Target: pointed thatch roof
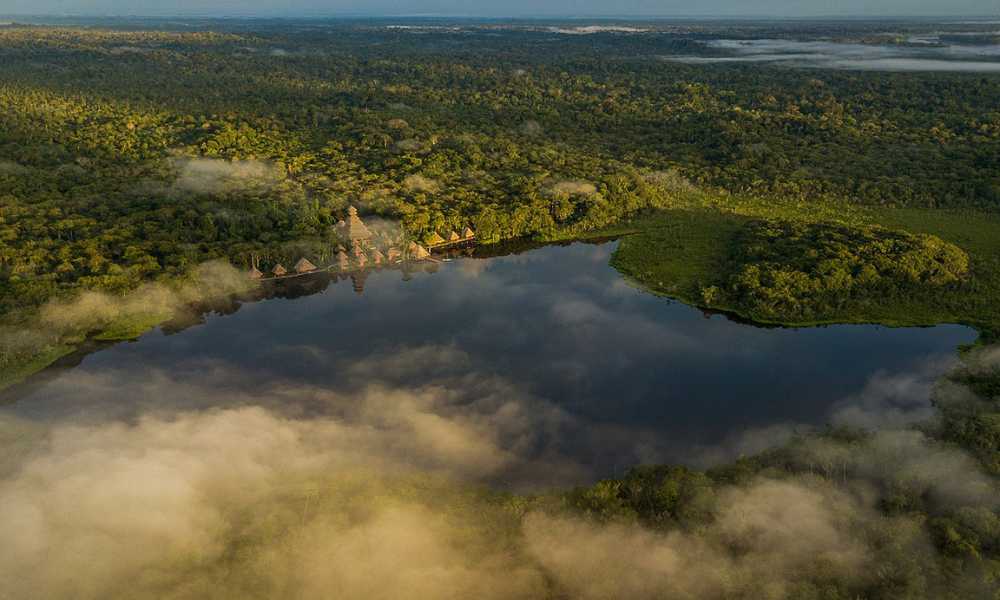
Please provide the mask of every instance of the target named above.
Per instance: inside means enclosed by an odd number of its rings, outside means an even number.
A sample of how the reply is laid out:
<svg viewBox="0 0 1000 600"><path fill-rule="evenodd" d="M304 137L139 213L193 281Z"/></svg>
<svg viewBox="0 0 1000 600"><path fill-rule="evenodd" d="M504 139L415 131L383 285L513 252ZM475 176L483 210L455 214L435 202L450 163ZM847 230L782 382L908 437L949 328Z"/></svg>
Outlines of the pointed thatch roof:
<svg viewBox="0 0 1000 600"><path fill-rule="evenodd" d="M470 227L466 227L463 231L462 235L463 239L471 239L475 237L475 235L473 231Z"/></svg>
<svg viewBox="0 0 1000 600"><path fill-rule="evenodd" d="M311 262L303 257L296 264L294 268L296 272L300 273L304 273L314 271L318 268Z"/></svg>
<svg viewBox="0 0 1000 600"><path fill-rule="evenodd" d="M453 230L451 230L448 235L448 241L453 242L459 241L461 239L458 234Z"/></svg>
<svg viewBox="0 0 1000 600"><path fill-rule="evenodd" d="M411 256L416 259L424 259L430 256L430 254L424 247L419 244L415 242L411 242L409 248Z"/></svg>
<svg viewBox="0 0 1000 600"><path fill-rule="evenodd" d="M276 276L283 276L287 274L287 270L280 264L278 264L272 269L272 273Z"/></svg>
<svg viewBox="0 0 1000 600"><path fill-rule="evenodd" d="M428 244L432 246L441 244L445 242L445 239L440 236L437 232L433 232L424 239Z"/></svg>
<svg viewBox="0 0 1000 600"><path fill-rule="evenodd" d="M346 227L347 238L353 241L358 240L367 240L372 237L371 233L359 217L356 207L351 206L348 210L348 217Z"/></svg>
<svg viewBox="0 0 1000 600"><path fill-rule="evenodd" d="M254 280L260 279L263 277L263 273L254 266L249 271L247 275L249 279Z"/></svg>

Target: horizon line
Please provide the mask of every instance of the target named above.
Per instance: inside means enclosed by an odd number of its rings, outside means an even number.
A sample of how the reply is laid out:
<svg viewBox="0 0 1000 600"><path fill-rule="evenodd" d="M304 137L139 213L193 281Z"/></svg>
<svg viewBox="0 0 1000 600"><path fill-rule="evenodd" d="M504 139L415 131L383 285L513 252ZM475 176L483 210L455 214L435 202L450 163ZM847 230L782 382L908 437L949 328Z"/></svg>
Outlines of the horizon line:
<svg viewBox="0 0 1000 600"><path fill-rule="evenodd" d="M650 14L646 13L626 14L565 14L561 13L508 15L435 13L389 13L377 14L357 12L301 13L290 14L268 13L173 13L151 14L127 13L0 13L0 18L95 18L118 19L223 19L242 20L267 19L287 20L304 19L450 19L473 20L477 19L492 20L580 20L595 19L618 20L640 19L659 20L675 19L690 20L723 20L732 19L745 20L752 19L786 21L793 20L892 20L948 18L984 21L1000 18L1000 11L996 14L957 14L935 13L911 14L880 14L876 15L850 14L781 15L777 14Z"/></svg>

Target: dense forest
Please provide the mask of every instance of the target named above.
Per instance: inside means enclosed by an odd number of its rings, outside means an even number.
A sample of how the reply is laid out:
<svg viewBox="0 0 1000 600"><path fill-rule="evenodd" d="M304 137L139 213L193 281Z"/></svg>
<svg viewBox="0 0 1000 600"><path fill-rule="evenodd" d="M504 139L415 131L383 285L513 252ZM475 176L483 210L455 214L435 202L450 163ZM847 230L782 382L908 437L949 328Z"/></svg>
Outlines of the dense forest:
<svg viewBox="0 0 1000 600"><path fill-rule="evenodd" d="M854 302L888 302L901 295L931 293L940 288L959 284L968 274L969 258L961 249L934 236L916 235L873 227L851 227L783 222L773 223L757 221L748 224L733 242L733 253L727 262L732 271L724 288L708 287L702 290L703 299L710 304L719 295L727 295L749 315L772 320L797 320L835 311Z"/></svg>
<svg viewBox="0 0 1000 600"><path fill-rule="evenodd" d="M650 206L669 205L672 197L694 188L739 194L905 206L995 207L1000 199L1000 113L996 109L1000 78L964 74L863 73L667 64L656 57L691 50L706 33L577 36L514 28L415 31L371 26L302 26L186 32L6 27L0 30L3 75L0 85L0 304L6 312L78 286L122 291L147 278L178 273L207 258L226 257L241 265L250 251L275 252L285 242L323 235L349 203L399 220L416 236L472 223L484 241L593 229Z"/></svg>

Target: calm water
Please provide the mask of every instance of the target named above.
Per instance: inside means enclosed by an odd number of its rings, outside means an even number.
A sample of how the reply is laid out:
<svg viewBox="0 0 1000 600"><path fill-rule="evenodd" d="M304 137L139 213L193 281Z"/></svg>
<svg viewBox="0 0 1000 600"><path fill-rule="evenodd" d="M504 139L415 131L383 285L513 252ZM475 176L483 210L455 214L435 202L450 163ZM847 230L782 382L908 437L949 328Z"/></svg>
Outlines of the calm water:
<svg viewBox="0 0 1000 600"><path fill-rule="evenodd" d="M875 426L926 415L929 384L950 363L957 345L975 340L975 331L959 326L895 329L873 326L840 326L804 329L757 328L647 294L631 287L607 264L615 244L546 247L519 255L486 259L460 259L405 277L398 270L370 273L360 295L350 280L313 279L311 294L246 303L234 314L208 316L203 324L169 335L159 331L87 356L79 366L62 372L1 408L3 412L38 421L83 423L138 419L143 415L259 404L297 418L348 415L358 394L382 394L391 413L393 394L421 391L421 415L481 424L522 455L563 457L594 477L616 472L639 461L672 460L699 462L755 449L780 440L789 431L838 421ZM295 289L282 292L287 297L304 293Z"/></svg>

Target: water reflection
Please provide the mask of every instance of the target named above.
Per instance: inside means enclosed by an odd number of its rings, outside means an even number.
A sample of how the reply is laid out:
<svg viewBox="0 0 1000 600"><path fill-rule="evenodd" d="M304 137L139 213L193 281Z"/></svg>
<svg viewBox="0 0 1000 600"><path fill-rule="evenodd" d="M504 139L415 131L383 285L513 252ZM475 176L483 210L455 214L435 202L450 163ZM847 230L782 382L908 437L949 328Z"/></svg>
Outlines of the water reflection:
<svg viewBox="0 0 1000 600"><path fill-rule="evenodd" d="M488 439L505 458L493 472L500 478L521 481L576 481L615 472L639 461L719 459L776 441L798 428L840 420L871 427L925 416L931 380L950 363L956 346L974 340L974 331L960 326L896 329L873 326L843 326L803 329L755 328L650 295L627 285L607 263L615 244L548 247L513 256L461 259L430 268L437 272L388 270L370 273L364 281L317 276L260 292L268 297L209 316L196 328L183 323L85 357L78 367L54 376L3 411L42 422L133 420L146 415L257 404L298 419L323 415L440 444L452 439Z"/></svg>

